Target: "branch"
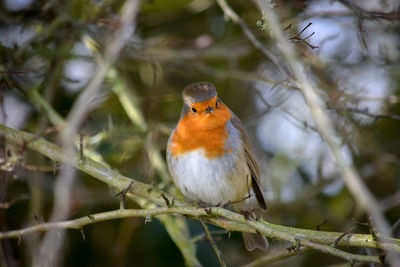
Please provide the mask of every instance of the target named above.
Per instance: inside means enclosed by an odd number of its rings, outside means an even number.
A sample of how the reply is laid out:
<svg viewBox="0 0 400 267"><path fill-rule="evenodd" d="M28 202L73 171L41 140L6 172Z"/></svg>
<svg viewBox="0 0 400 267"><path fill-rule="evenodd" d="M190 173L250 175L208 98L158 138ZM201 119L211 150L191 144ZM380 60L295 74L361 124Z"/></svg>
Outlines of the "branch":
<svg viewBox="0 0 400 267"><path fill-rule="evenodd" d="M308 77L306 69L298 58L293 47L289 43L285 37L277 16L271 8L269 1L263 0L257 0L265 17L270 25L272 32L285 59L294 75L295 81L303 95L313 117L319 133L326 142L334 156L337 164L341 172L345 184L356 200L359 206L365 211L369 213L377 229L381 233L383 237L390 237L389 226L384 217L381 209L375 198L362 181L361 178L352 164L345 156L339 144L341 139L339 135L335 132L331 119L324 111L323 102L317 94L317 89L313 84L310 77Z"/></svg>
<svg viewBox="0 0 400 267"><path fill-rule="evenodd" d="M358 255L345 252L331 246L343 233L307 230L271 224L261 219L258 221L248 220L241 215L222 208L212 208L206 211L200 208L194 207L180 199L175 199L173 208L165 208L165 201L161 194L171 200L171 196L150 185L142 183L124 176L102 164L87 158L83 161L78 160L78 156L74 155L75 160L66 163L121 191L134 181L126 197L137 199L139 197L153 203L153 207L140 210L122 210L100 213L74 220L56 223L40 224L30 228L19 230L1 233L0 238L18 238L22 235L37 231L42 231L53 228L68 228L79 229L84 225L106 220L134 216L159 216L163 214L180 214L195 218L203 218L208 222L231 231L237 231L259 233L272 238L311 248L340 257L346 260L374 262L379 262L379 257ZM59 147L43 139L30 134L0 125L0 132L8 143L20 146L24 144L29 148L59 162L64 159L64 151ZM338 242L337 246L369 247L382 248L400 253L400 239L382 239L378 244L372 235L362 234L349 234ZM161 206L157 208L154 204Z"/></svg>
<svg viewBox="0 0 400 267"><path fill-rule="evenodd" d="M307 250L308 249L293 249L289 250L282 251L271 255L271 254L261 257L249 263L242 267L252 267L265 266L265 264L276 262L299 254Z"/></svg>
<svg viewBox="0 0 400 267"><path fill-rule="evenodd" d="M220 263L222 267L226 267L226 264L224 260L223 259L221 251L218 248L204 220L200 220L201 223L205 231L205 233L212 247L215 252Z"/></svg>
<svg viewBox="0 0 400 267"><path fill-rule="evenodd" d="M375 120L382 119L389 119L400 120L400 115L392 114L376 114L372 113L367 109L369 108L362 109L346 107L332 107L333 110L338 111L343 111L352 113L356 114L360 114L364 115L368 117L374 118Z"/></svg>
<svg viewBox="0 0 400 267"><path fill-rule="evenodd" d="M307 36L303 38L304 37L300 37L300 36L308 27L312 25L312 24L310 21L307 26L304 27L301 31L294 35L290 37L289 36L289 40L292 40L296 42L301 42L305 44L312 49L319 48L319 46L314 46L310 44L307 40L308 39L316 33L314 32L313 32Z"/></svg>
<svg viewBox="0 0 400 267"><path fill-rule="evenodd" d="M94 214L72 220L59 222L41 223L33 226L18 230L4 232L0 232L0 239L13 238L20 238L25 235L40 232L48 231L52 229L74 229L81 230L85 226L92 224L110 220L132 217L141 217L146 218L168 214L179 214L194 218L212 221L217 225L223 227L229 231L234 231L239 229L256 232L245 224L253 225L261 233L270 231L267 226L269 224L264 221L249 221L243 216L221 208L212 208L211 212L202 208L192 207L162 207L150 209L122 209ZM367 256L354 254L342 251L334 247L310 241L297 235L295 246L300 246L300 245L324 252L344 259L350 261L381 263L378 256ZM274 236L280 236L284 239L287 234L283 232L280 233L276 231ZM239 227L234 224L228 222L227 219L233 222L239 222L243 226ZM210 219L210 215L219 216L218 220ZM400 251L398 244L392 244ZM312 231L321 234L325 232ZM399 243L400 239L395 241ZM292 230L296 230L294 227Z"/></svg>
<svg viewBox="0 0 400 267"><path fill-rule="evenodd" d="M249 40L254 46L257 49L262 52L265 56L271 60L274 64L281 72L284 76L291 77L290 73L287 72L282 66L280 62L277 57L264 46L255 36L245 23L228 4L225 0L216 0L218 4L223 11L225 16L233 21L234 23L239 25L246 36Z"/></svg>

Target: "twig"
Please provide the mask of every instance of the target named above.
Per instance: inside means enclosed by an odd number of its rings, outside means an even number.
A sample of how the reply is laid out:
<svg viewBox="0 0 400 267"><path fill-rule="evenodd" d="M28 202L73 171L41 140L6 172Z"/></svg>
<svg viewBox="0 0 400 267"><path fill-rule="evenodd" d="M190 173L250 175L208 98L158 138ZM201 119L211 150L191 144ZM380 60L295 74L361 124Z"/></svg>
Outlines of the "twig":
<svg viewBox="0 0 400 267"><path fill-rule="evenodd" d="M223 11L225 16L233 21L234 23L239 25L246 36L256 49L260 50L265 56L271 60L274 64L281 72L284 76L291 77L290 73L289 73L282 67L280 62L277 57L264 46L255 36L245 23L228 4L225 0L216 0L218 4Z"/></svg>
<svg viewBox="0 0 400 267"><path fill-rule="evenodd" d="M322 230L320 228L324 225L328 223L328 220L325 219L324 221L317 225L317 231L318 231Z"/></svg>
<svg viewBox="0 0 400 267"><path fill-rule="evenodd" d="M367 109L369 108L362 109L346 107L342 108L338 107L334 107L331 109L338 111L343 111L350 112L352 113L365 115L365 116L373 118L376 120L381 119L389 119L400 120L400 115L392 114L376 114L372 113Z"/></svg>
<svg viewBox="0 0 400 267"><path fill-rule="evenodd" d="M385 198L381 201L381 205L385 211L386 211L400 205L400 191L398 191L395 193ZM393 156L393 161L399 163L400 161L400 156Z"/></svg>
<svg viewBox="0 0 400 267"><path fill-rule="evenodd" d="M381 263L382 263L381 259L378 257L380 256L371 258L371 256L361 255L357 255L343 251L331 246L322 245L314 242L311 242L307 240L303 240L300 245L304 246L332 255L339 257L351 263L360 262Z"/></svg>
<svg viewBox="0 0 400 267"><path fill-rule="evenodd" d="M83 161L84 161L84 144L83 135L81 132L79 135L79 146L80 160Z"/></svg>
<svg viewBox="0 0 400 267"><path fill-rule="evenodd" d="M59 166L55 165L57 164L49 165L32 165L28 164L23 161L20 161L20 166L26 169L31 171L48 172L53 172L58 169Z"/></svg>
<svg viewBox="0 0 400 267"><path fill-rule="evenodd" d="M298 33L290 37L289 36L289 40L292 40L298 42L302 42L308 46L312 49L319 48L319 46L314 46L310 44L307 40L308 39L316 33L314 32L313 32L304 38L300 37L300 36L308 27L312 25L312 24L310 21L307 26L306 26Z"/></svg>
<svg viewBox="0 0 400 267"><path fill-rule="evenodd" d="M313 117L318 130L321 136L327 143L335 158L341 172L344 182L356 200L360 207L371 215L374 223L384 238L390 236L389 227L375 198L362 181L359 175L351 162L347 160L340 146L340 138L335 131L331 120L325 112L320 98L317 94L317 90L308 76L304 66L298 59L294 50L285 37L283 33L277 16L270 6L270 2L265 0L257 0L266 18L268 18L272 32L286 61L289 65L294 75L297 84L304 97Z"/></svg>
<svg viewBox="0 0 400 267"><path fill-rule="evenodd" d="M349 230L345 232L336 239L332 245L334 247L338 246L337 245L340 241L341 240L347 235L349 235L354 229L354 227L351 227L350 230Z"/></svg>
<svg viewBox="0 0 400 267"><path fill-rule="evenodd" d="M2 118L1 122L2 121L5 123L7 121L8 117L6 111L5 113L4 98L4 93L2 92L0 92L0 113L2 117Z"/></svg>
<svg viewBox="0 0 400 267"><path fill-rule="evenodd" d="M308 27L312 25L312 22L309 22L307 26L306 26L298 33L293 36L289 37L289 39L294 39L299 38L299 37Z"/></svg>
<svg viewBox="0 0 400 267"><path fill-rule="evenodd" d="M206 233L200 233L192 238L192 242L194 242L194 243L199 241L208 240ZM214 230L209 232L213 235L223 235L228 234L228 239L229 237L230 232L228 232L225 230Z"/></svg>
<svg viewBox="0 0 400 267"><path fill-rule="evenodd" d="M115 198L120 196L120 209L125 209L125 201L126 195L131 189L134 182L135 181L131 181L128 186L117 194L116 193Z"/></svg>
<svg viewBox="0 0 400 267"><path fill-rule="evenodd" d="M271 255L267 255L259 258L243 266L244 267L252 267L265 266L265 264L276 262L299 254L307 250L308 249L304 248L302 249L294 250L290 251L284 250L280 252Z"/></svg>
<svg viewBox="0 0 400 267"><path fill-rule="evenodd" d="M394 233L395 233L398 228L399 228L400 224L400 217L393 225L391 230L393 234Z"/></svg>
<svg viewBox="0 0 400 267"><path fill-rule="evenodd" d="M327 18L344 17L353 16L354 12L348 10L345 10L341 11L326 11L306 13L295 17L290 19L290 21L298 21L307 20L313 18ZM400 12L398 11L389 12L387 13L375 11L370 11L362 10L364 11L358 13L357 15L362 17L364 19L372 19L377 20L379 19L392 21L396 20L400 20ZM343 3L346 1L339 1Z"/></svg>
<svg viewBox="0 0 400 267"><path fill-rule="evenodd" d="M400 19L400 13L398 8L393 12L387 13L376 11L369 11L356 4L354 1L344 0L342 0L338 1L350 9L355 16L357 21L357 26L359 30L358 32L362 43L367 50L367 44L364 35L365 29L364 31L363 25L362 23L364 19L381 19L391 21L395 21Z"/></svg>
<svg viewBox="0 0 400 267"><path fill-rule="evenodd" d="M10 201L6 202L0 202L0 209L7 209L9 208L16 203L22 200L28 200L29 198L29 196L27 195L22 195L20 196L15 198Z"/></svg>
<svg viewBox="0 0 400 267"><path fill-rule="evenodd" d="M205 231L207 237L209 241L210 242L213 249L216 254L221 265L221 266L225 267L226 265L224 260L223 259L221 251L218 248L206 224L202 218L200 221Z"/></svg>

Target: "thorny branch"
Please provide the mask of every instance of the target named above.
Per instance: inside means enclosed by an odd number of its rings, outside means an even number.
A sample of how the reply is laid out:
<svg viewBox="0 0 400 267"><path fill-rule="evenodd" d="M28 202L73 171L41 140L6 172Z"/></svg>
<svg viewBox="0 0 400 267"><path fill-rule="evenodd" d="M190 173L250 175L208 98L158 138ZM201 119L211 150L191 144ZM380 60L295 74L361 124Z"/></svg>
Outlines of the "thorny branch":
<svg viewBox="0 0 400 267"><path fill-rule="evenodd" d="M368 256L349 253L333 247L331 244L343 234L294 228L271 224L261 219L258 221L247 219L242 215L220 208L211 208L208 212L204 209L193 206L177 198L172 207L165 207L165 201L161 195L162 193L171 200L173 197L151 186L135 180L125 196L136 199L138 197L146 199L161 207L136 210L126 210L122 209L88 216L70 221L43 223L24 229L0 233L0 239L7 238L18 238L26 234L39 231L45 231L55 228L68 228L79 229L86 225L101 221L133 216L145 217L150 216L157 216L163 214L180 214L199 219L203 218L208 222L224 228L230 231L236 231L257 232L265 236L321 251L344 259L348 261L381 262L378 256ZM64 159L64 151L59 147L31 134L16 130L0 125L0 132L8 143L20 146L25 143L27 148L31 149L59 162ZM126 188L133 180L125 177L103 165L88 158L84 162L80 161L77 154L74 161L64 162L121 191ZM349 234L338 241L338 246L373 247L400 252L400 239L383 239L377 242L371 234Z"/></svg>
<svg viewBox="0 0 400 267"><path fill-rule="evenodd" d="M370 191L362 181L360 176L352 164L345 157L338 141L341 139L337 134L333 126L331 118L325 112L321 99L317 93L318 91L313 82L307 73L303 64L297 57L296 52L287 40L284 34L280 23L278 17L272 9L270 2L263 0L258 0L259 4L264 16L267 20L281 52L294 75L294 80L300 89L310 110L319 133L326 142L333 154L340 170L344 181L349 190L363 210L369 213L375 225L380 233L385 237L390 236L389 226L384 217L382 210L374 197ZM392 254L390 258L392 262L399 256Z"/></svg>

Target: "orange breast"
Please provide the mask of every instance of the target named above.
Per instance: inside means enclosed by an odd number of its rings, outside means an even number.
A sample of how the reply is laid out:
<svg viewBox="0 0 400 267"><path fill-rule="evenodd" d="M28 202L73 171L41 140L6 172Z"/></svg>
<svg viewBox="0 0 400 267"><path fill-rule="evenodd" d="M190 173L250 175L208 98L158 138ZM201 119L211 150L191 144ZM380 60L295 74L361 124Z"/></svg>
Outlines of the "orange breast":
<svg viewBox="0 0 400 267"><path fill-rule="evenodd" d="M231 148L226 147L226 141L228 138L228 133L225 128L226 123L230 120L231 114L228 108L222 103L220 103L218 108L215 109L213 113L199 114L194 114L190 112L183 117L179 122L170 142L169 147L172 155L174 156L203 148L206 156L206 157L212 159L231 151Z"/></svg>

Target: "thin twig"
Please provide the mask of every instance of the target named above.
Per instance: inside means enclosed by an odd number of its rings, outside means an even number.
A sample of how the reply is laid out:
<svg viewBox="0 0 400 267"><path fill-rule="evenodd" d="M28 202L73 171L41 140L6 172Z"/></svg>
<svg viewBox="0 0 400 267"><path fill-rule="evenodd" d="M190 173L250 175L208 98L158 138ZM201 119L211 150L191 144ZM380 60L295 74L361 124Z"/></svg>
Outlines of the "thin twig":
<svg viewBox="0 0 400 267"><path fill-rule="evenodd" d="M312 25L312 24L310 21L307 26L306 26L298 33L288 38L290 39L288 40L292 40L296 42L302 42L308 46L312 49L319 48L319 46L315 46L310 44L307 40L308 39L316 33L314 32L313 32L307 36L303 38L299 36L308 28L308 27Z"/></svg>
<svg viewBox="0 0 400 267"><path fill-rule="evenodd" d="M349 235L353 230L354 232L354 227L351 227L351 229L345 232L340 236L336 239L332 245L334 247L338 246L337 245L340 241L341 240L347 235Z"/></svg>
<svg viewBox="0 0 400 267"><path fill-rule="evenodd" d="M302 242L301 240L301 245L313 249L332 255L339 257L351 263L353 263L357 261L360 262L365 262L376 263L381 264L382 262L378 255L378 257L370 258L372 256L360 255L355 255L338 249L332 246L327 246L323 245L313 242L311 242L307 240L303 240Z"/></svg>
<svg viewBox="0 0 400 267"><path fill-rule="evenodd" d="M375 114L369 111L368 108L362 109L346 107L342 108L338 107L334 107L331 109L338 111L343 111L352 113L365 115L365 116L373 118L376 120L381 119L389 119L400 120L400 115L392 114Z"/></svg>
<svg viewBox="0 0 400 267"><path fill-rule="evenodd" d="M79 135L79 144L80 160L83 161L84 161L84 144L83 135L81 132Z"/></svg>
<svg viewBox="0 0 400 267"><path fill-rule="evenodd" d="M199 241L208 240L206 233L201 233L193 237L192 238L192 242L194 242L194 243ZM209 232L213 235L224 235L228 234L228 239L229 237L230 232L228 232L225 230L214 230Z"/></svg>
<svg viewBox="0 0 400 267"><path fill-rule="evenodd" d="M20 195L20 196L15 198L10 201L4 202L0 202L0 209L8 209L13 205L18 202L22 200L27 200L29 199L29 195L27 195L23 194L25 195Z"/></svg>
<svg viewBox="0 0 400 267"><path fill-rule="evenodd" d="M135 181L131 181L127 187L115 195L115 199L116 197L120 197L120 209L125 209L125 203L126 195L131 189L134 182Z"/></svg>
<svg viewBox="0 0 400 267"><path fill-rule="evenodd" d="M322 226L328 223L328 220L325 219L324 221L317 225L317 231L320 231Z"/></svg>
<svg viewBox="0 0 400 267"><path fill-rule="evenodd" d="M260 50L265 56L271 60L274 64L281 72L284 76L291 77L290 73L287 71L282 67L280 62L276 56L271 52L259 41L248 27L246 24L228 4L225 0L216 0L218 4L223 11L225 16L233 21L234 23L239 25L246 36L256 49Z"/></svg>
<svg viewBox="0 0 400 267"><path fill-rule="evenodd" d="M207 226L203 219L200 220L200 221L205 231L207 237L209 241L210 242L213 249L216 254L221 265L221 266L225 267L226 265L225 261L223 259L221 251L218 248Z"/></svg>
<svg viewBox="0 0 400 267"><path fill-rule="evenodd" d="M299 249L290 251L284 250L277 253L267 255L259 258L243 266L244 267L253 267L264 266L269 263L273 263L299 254L307 250L306 248L302 248L304 249Z"/></svg>

